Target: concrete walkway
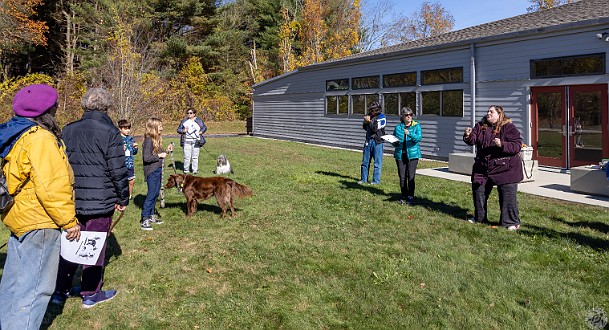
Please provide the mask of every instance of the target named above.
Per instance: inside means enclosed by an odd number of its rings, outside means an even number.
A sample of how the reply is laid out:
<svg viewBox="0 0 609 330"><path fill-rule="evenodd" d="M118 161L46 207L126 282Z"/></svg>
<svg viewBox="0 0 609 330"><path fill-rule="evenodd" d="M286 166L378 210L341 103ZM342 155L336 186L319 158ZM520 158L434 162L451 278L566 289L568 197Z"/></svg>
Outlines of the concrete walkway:
<svg viewBox="0 0 609 330"><path fill-rule="evenodd" d="M570 189L570 176L567 170L563 170L556 168L546 167L540 166L537 173L534 181L519 184L518 190L525 193L572 202L600 206L609 208L609 197L604 196L588 195L582 193L572 192ZM470 176L451 172L448 171L448 167L438 167L440 168L422 169L418 169L416 174L470 183Z"/></svg>

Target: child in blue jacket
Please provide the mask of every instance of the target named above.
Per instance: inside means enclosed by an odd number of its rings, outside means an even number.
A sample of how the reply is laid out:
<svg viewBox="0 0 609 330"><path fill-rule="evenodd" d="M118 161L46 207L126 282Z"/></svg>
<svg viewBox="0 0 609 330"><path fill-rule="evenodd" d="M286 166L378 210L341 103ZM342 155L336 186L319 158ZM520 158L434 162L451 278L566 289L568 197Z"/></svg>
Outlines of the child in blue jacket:
<svg viewBox="0 0 609 330"><path fill-rule="evenodd" d="M134 138L130 135L131 131L131 123L127 120L123 119L118 122L119 129L123 139L125 154L125 165L127 168L128 173L129 189L129 198L132 199L133 188L135 183L134 162L134 156L138 151L138 145Z"/></svg>

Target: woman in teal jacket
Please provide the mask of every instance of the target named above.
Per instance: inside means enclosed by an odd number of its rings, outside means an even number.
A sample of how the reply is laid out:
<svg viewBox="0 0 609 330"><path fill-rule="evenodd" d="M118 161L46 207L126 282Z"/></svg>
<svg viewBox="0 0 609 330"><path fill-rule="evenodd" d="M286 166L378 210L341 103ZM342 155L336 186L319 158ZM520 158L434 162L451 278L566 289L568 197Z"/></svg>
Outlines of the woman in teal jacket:
<svg viewBox="0 0 609 330"><path fill-rule="evenodd" d="M393 135L397 137L399 141L394 144L395 148L394 157L396 160L400 182L401 193L400 204L413 204L415 185L415 180L416 168L418 164L418 160L421 156L419 144L421 140L422 136L421 128L419 123L413 120L413 111L407 107L402 109L401 123L396 126L394 130Z"/></svg>

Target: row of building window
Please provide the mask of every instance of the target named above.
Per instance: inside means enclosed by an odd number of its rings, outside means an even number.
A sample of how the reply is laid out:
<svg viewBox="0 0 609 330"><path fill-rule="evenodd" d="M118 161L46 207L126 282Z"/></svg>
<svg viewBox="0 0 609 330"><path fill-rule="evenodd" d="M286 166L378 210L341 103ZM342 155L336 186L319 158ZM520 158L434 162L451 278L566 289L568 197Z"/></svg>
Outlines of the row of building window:
<svg viewBox="0 0 609 330"><path fill-rule="evenodd" d="M417 111L417 105L416 92L390 93L382 93L382 100L384 112L389 115L400 115L403 108L408 107L421 115L433 115L455 117L463 117L463 90L445 90L420 92L421 104L419 111ZM531 79L602 74L606 73L605 60L605 53L530 60L530 75ZM326 97L326 114L366 114L367 106L372 102L379 102L380 94L359 94L357 95L339 95ZM381 75L330 80L326 81L326 91L377 89L381 87ZM424 70L420 72L421 85L463 83L463 67L431 70ZM417 72L407 72L403 73L382 75L382 88L408 87L417 86Z"/></svg>
<svg viewBox="0 0 609 330"><path fill-rule="evenodd" d="M376 75L374 76L360 77L352 78L350 87L348 78L330 80L326 81L326 91L349 90L350 88L354 90L380 88L380 76ZM421 71L421 85L445 84L450 83L459 83L463 82L463 67L434 70ZM417 72L408 72L406 73L400 73L383 75L383 88L417 86Z"/></svg>
<svg viewBox="0 0 609 330"><path fill-rule="evenodd" d="M386 93L382 94L382 102L383 112L387 115L400 115L403 108L408 107L420 115L432 115L454 117L463 117L463 90L448 90L444 91L438 91L420 92L421 104L420 111L417 111L417 99L416 92L392 93ZM379 102L381 96L378 94L361 94L357 95L346 95L326 96L326 114L333 114L355 115L359 114L363 115L367 113L368 105L373 102Z"/></svg>
<svg viewBox="0 0 609 330"><path fill-rule="evenodd" d="M604 74L606 70L605 65L605 53L592 54L533 60L530 61L530 76L532 79L599 74ZM351 86L349 78L330 80L326 81L326 91L345 90L349 90L372 89L381 87L381 79L379 75L371 76L351 78ZM463 67L452 68L433 70L425 70L421 71L421 85L427 85L457 83L463 82ZM382 88L417 86L417 72L401 73L382 75Z"/></svg>

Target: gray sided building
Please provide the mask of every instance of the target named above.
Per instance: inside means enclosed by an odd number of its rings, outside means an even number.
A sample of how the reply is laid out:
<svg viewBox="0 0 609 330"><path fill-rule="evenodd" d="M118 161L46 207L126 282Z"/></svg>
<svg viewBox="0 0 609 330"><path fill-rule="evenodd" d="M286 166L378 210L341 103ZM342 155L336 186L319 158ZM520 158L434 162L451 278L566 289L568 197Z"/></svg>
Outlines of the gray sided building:
<svg viewBox="0 0 609 330"><path fill-rule="evenodd" d="M379 100L388 119L387 133L391 135L403 107L407 106L414 110L424 132L421 147L424 157L447 160L450 153L473 151L462 142L463 130L481 119L490 105L500 105L521 131L525 143L534 148L533 156L540 164L565 168L597 163L603 158L609 158L609 128L607 54L609 47L609 0L583 0L543 11L517 16L399 45L356 54L336 60L310 65L254 85L253 135L355 149L363 147L365 132L360 125L368 103ZM392 151L392 146L386 143L386 154Z"/></svg>

